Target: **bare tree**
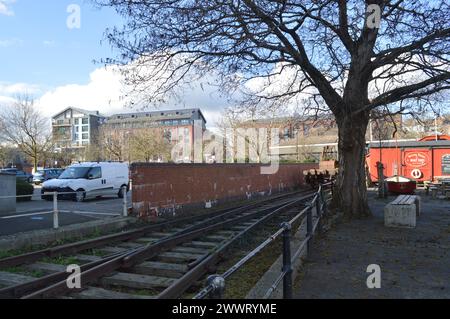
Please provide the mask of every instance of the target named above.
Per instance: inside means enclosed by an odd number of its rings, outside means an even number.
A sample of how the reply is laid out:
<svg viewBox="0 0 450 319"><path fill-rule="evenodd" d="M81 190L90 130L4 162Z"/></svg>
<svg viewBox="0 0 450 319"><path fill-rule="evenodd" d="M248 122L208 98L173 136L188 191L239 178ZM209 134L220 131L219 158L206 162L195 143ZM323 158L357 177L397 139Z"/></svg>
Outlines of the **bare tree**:
<svg viewBox="0 0 450 319"><path fill-rule="evenodd" d="M0 133L3 139L7 142L18 147L24 154L32 159L35 171L37 170L38 164L40 159L45 159L46 155L53 145L51 135L49 129L49 119L42 116L36 108L32 99L26 96L19 97L13 105L2 107L3 109L0 113Z"/></svg>
<svg viewBox="0 0 450 319"><path fill-rule="evenodd" d="M167 162L170 158L171 144L168 139L165 135L163 129L159 128L148 128L146 129L140 129L134 130L129 139L130 155L134 161L142 161L146 162L157 161L162 161Z"/></svg>
<svg viewBox="0 0 450 319"><path fill-rule="evenodd" d="M449 55L450 13L448 1L402 0L257 0L188 0L184 1L166 0L131 1L127 0L96 0L99 4L113 7L128 21L123 29L115 29L107 31L107 37L121 52L121 56L108 62L130 64L124 71L128 82L152 101L158 101L167 97L168 93L197 77L218 74L222 80L221 88L232 94L244 84L257 79L264 84L257 90L251 90L242 96L254 104L295 102L303 105L314 113L330 112L335 116L339 131L340 170L334 200L348 218L370 215L365 184L365 136L371 111L377 108L387 108L394 113L414 108L416 113L434 106L432 97L443 106L442 95L449 87Z"/></svg>
<svg viewBox="0 0 450 319"><path fill-rule="evenodd" d="M99 134L99 141L102 149L103 157L109 160L121 161L125 160L127 154L126 149L129 143L126 131L113 129L109 127L101 127Z"/></svg>
<svg viewBox="0 0 450 319"><path fill-rule="evenodd" d="M260 163L265 162L270 158L270 148L273 142L271 139L272 130L278 130L278 133L286 127L292 124L296 120L292 117L289 117L279 105L266 105L262 107L250 104L251 105L235 105L227 107L222 113L217 125L223 137L227 136L232 140L234 161L246 160ZM238 140L245 140L245 154L238 154L244 158L238 158L237 149Z"/></svg>

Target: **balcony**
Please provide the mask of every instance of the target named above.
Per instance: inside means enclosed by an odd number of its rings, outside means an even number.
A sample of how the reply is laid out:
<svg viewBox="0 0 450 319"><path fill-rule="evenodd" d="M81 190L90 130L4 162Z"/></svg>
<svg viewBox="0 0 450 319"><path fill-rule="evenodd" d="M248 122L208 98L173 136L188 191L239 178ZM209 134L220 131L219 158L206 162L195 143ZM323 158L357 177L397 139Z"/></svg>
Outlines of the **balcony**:
<svg viewBox="0 0 450 319"><path fill-rule="evenodd" d="M63 120L52 120L52 126L55 127L65 127L70 126L72 125L72 121L69 119L65 119Z"/></svg>

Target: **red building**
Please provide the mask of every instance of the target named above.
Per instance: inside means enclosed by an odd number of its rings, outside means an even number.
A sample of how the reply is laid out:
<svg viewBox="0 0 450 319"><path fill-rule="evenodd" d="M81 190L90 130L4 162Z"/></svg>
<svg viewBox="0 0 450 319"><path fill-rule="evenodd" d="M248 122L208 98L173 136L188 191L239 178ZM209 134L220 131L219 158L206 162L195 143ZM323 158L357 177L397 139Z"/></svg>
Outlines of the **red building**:
<svg viewBox="0 0 450 319"><path fill-rule="evenodd" d="M436 136L428 136L418 141L406 142L381 142L383 143L374 142L369 145L369 151L367 157L367 163L371 179L374 183L378 180L377 167L377 162L383 163L385 176L390 177L398 175L413 179L419 182L433 181L439 178L450 178L450 136L446 135L440 135L436 141Z"/></svg>

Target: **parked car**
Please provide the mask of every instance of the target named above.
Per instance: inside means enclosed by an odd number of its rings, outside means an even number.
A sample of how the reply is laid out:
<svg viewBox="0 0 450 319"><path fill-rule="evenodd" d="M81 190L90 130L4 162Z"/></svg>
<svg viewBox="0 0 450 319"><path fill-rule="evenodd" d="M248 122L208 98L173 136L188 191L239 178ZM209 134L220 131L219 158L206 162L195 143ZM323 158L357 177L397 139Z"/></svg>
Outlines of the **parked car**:
<svg viewBox="0 0 450 319"><path fill-rule="evenodd" d="M16 174L16 178L23 181L30 183L34 182L33 181L33 176L30 174L16 168L8 168L6 169L1 169L0 172L14 174Z"/></svg>
<svg viewBox="0 0 450 319"><path fill-rule="evenodd" d="M42 188L42 198L50 201L52 197L43 193L53 192L64 193L72 193L58 195L58 198L65 199L72 199L76 201L81 202L89 198L94 198L104 196L117 196L121 198L126 195L123 190L125 186L128 192L129 188L129 168L127 163L121 163L100 162L98 163L82 163L69 166L57 179L49 180L43 183Z"/></svg>
<svg viewBox="0 0 450 319"><path fill-rule="evenodd" d="M33 183L37 185L41 184L46 181L49 180L58 178L62 173L65 169L40 169L42 170L38 170L34 175L33 173Z"/></svg>

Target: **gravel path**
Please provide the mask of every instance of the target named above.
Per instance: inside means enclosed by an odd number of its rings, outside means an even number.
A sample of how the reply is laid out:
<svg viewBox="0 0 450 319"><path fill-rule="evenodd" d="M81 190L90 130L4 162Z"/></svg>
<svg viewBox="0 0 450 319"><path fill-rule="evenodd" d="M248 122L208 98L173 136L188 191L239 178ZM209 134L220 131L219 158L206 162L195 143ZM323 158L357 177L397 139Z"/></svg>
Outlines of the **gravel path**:
<svg viewBox="0 0 450 319"><path fill-rule="evenodd" d="M315 241L312 253L305 263L299 278L295 284L294 298L450 298L450 200L433 200L426 196L422 196L422 215L418 218L416 229L388 228L384 226L383 209L386 204L394 199L394 196L384 200L376 199L375 194L370 193L370 205L374 216L366 220L358 220L347 223L339 223L326 234ZM368 289L366 283L367 278L370 274L365 271L370 264L378 264L381 268L381 289Z"/></svg>

